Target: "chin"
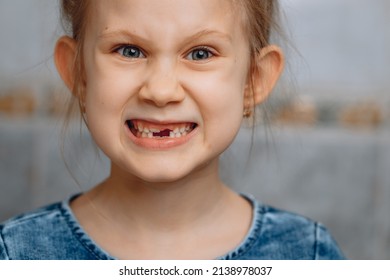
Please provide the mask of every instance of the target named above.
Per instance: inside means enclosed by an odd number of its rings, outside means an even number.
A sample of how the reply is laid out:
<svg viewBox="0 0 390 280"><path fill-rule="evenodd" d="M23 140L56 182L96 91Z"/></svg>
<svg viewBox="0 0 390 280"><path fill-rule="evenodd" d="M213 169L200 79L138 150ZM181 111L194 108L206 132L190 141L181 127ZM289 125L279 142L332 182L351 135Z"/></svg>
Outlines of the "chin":
<svg viewBox="0 0 390 280"><path fill-rule="evenodd" d="M190 158L186 157L180 157L168 155L160 156L152 155L147 158L144 154L144 158L140 156L138 161L122 161L122 164L118 164L115 166L121 166L120 172L123 172L122 178L128 177L131 181L131 178L145 182L158 184L159 183L165 184L170 183L176 183L194 176L202 176L200 173L205 170L209 170L210 165L210 161L203 161L194 157Z"/></svg>
<svg viewBox="0 0 390 280"><path fill-rule="evenodd" d="M161 172L154 174L148 173L150 174L145 174L144 176L140 176L140 179L146 182L151 183L157 183L155 184L161 183L165 184L169 183L173 183L178 181L186 177L187 174L183 175L184 174L179 174L176 172L170 172L162 174Z"/></svg>
<svg viewBox="0 0 390 280"><path fill-rule="evenodd" d="M190 174L192 170L188 170L182 166L178 167L177 165L171 166L167 165L154 165L150 164L147 168L140 167L142 168L134 168L134 165L132 169L125 168L121 168L131 176L137 178L142 181L150 183L173 183L181 180L186 177Z"/></svg>

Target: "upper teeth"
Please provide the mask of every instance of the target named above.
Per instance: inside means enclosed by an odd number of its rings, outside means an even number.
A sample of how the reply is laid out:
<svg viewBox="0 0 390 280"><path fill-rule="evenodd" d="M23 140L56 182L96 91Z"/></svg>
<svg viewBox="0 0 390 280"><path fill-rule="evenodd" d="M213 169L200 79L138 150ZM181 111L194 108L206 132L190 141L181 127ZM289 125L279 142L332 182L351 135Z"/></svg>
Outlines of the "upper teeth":
<svg viewBox="0 0 390 280"><path fill-rule="evenodd" d="M153 137L153 133L159 133L162 131L167 130L165 129L160 130L156 128L152 128L144 127L143 124L139 123L134 123L134 127L137 131L137 135L138 137L147 138L151 138ZM176 138L184 136L188 134L188 132L192 130L191 124L188 124L184 125L178 126L172 129L170 129L169 136L171 138Z"/></svg>
<svg viewBox="0 0 390 280"><path fill-rule="evenodd" d="M137 126L133 126L141 133L157 133L161 132L161 130L154 128L150 128L142 127L142 125L138 125L138 128ZM171 132L176 133L183 133L187 131L187 132L191 130L191 126L189 125L185 125L187 126L178 127L174 128ZM164 128L163 130L165 130Z"/></svg>

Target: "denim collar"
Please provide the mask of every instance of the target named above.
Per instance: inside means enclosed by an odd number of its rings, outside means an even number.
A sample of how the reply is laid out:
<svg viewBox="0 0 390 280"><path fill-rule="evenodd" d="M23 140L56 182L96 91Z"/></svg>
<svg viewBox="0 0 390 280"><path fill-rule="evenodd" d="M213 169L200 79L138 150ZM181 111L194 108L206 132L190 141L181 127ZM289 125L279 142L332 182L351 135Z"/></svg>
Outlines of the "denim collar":
<svg viewBox="0 0 390 280"><path fill-rule="evenodd" d="M260 234L261 226L262 222L262 218L264 210L260 203L256 201L254 197L250 195L246 194L241 194L241 196L251 203L252 207L252 219L250 228L246 235L242 241L237 247L216 259L221 260L226 260L241 259L241 256L245 255L246 253L252 246L258 238Z"/></svg>

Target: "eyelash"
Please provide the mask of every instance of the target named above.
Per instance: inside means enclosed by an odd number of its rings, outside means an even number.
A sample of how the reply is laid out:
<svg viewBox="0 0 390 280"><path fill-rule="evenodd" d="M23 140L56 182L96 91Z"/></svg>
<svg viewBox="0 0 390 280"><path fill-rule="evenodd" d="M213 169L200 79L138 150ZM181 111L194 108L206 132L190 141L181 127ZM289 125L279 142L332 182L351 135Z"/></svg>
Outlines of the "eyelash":
<svg viewBox="0 0 390 280"><path fill-rule="evenodd" d="M212 49L206 46L201 46L193 49L187 54L186 58L188 58L191 54L193 57L194 52L197 51L203 51L207 53L207 58L203 59L199 59L202 60L207 60L214 56L215 55ZM191 60L198 61L192 57L193 58L188 60Z"/></svg>
<svg viewBox="0 0 390 280"><path fill-rule="evenodd" d="M126 58L133 59L145 58L146 56L143 50L140 48L136 46L130 44L126 44L118 47L114 49L114 52ZM215 55L214 51L210 48L206 46L201 46L194 48L184 57L187 59L193 61L207 60L214 56L216 56ZM194 57L194 52L196 51L202 51L206 53L208 57L196 59ZM136 57L131 57L124 54L125 48L129 48L129 51L133 51L133 54L136 54Z"/></svg>
<svg viewBox="0 0 390 280"><path fill-rule="evenodd" d="M146 56L143 50L136 46L128 44L124 45L122 45L114 49L114 53L115 52L124 57L131 59L145 58ZM124 52L125 48L129 48L131 50L136 50L141 57L131 57L124 55ZM121 51L122 49L122 53Z"/></svg>

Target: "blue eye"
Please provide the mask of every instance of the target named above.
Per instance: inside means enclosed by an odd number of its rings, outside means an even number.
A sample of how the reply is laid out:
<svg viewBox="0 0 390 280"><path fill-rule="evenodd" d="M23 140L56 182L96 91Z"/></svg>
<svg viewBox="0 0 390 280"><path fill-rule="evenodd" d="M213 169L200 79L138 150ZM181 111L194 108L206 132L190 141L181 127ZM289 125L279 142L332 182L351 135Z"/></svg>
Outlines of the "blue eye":
<svg viewBox="0 0 390 280"><path fill-rule="evenodd" d="M127 46L123 46L115 50L119 53L119 54L127 58L134 58L132 59L139 58L144 58L145 56L141 50L137 47L129 45L125 45Z"/></svg>
<svg viewBox="0 0 390 280"><path fill-rule="evenodd" d="M212 52L206 48L204 46L203 48L193 49L195 50L191 51L187 57L187 59L192 60L198 61L199 60L204 60L208 59L213 56Z"/></svg>

